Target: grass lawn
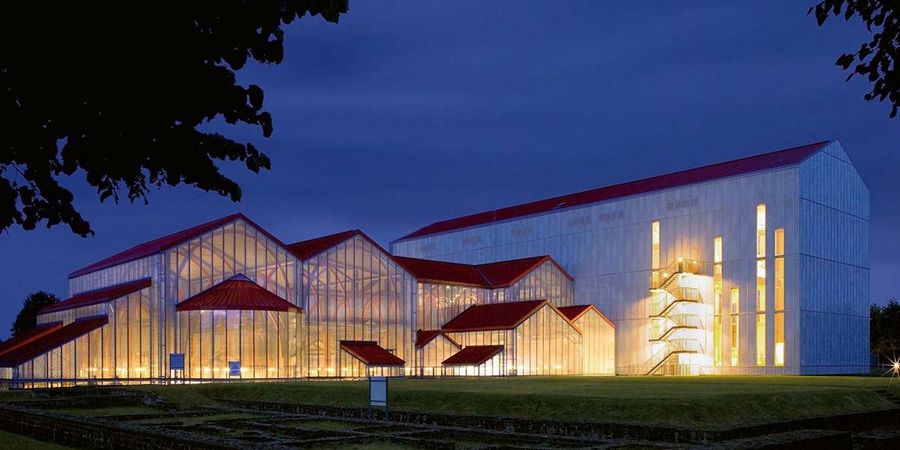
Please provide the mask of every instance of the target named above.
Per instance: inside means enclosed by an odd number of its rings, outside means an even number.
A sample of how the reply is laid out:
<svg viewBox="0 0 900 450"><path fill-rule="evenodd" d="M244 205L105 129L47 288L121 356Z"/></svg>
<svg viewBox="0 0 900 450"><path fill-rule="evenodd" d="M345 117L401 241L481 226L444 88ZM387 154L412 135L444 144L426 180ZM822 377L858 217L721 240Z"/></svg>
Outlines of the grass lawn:
<svg viewBox="0 0 900 450"><path fill-rule="evenodd" d="M718 377L532 377L477 379L392 380L390 387L391 409L465 415L479 415L691 427L711 429L760 424L804 418L888 409L894 406L873 391L888 388L890 379L874 377L803 377L789 376L749 377L723 376ZM367 387L364 381L354 382L319 382L216 384L170 386L139 386L132 389L154 391L183 408L217 405L218 398L361 407L366 405ZM900 383L894 383L891 390L900 396Z"/></svg>
<svg viewBox="0 0 900 450"><path fill-rule="evenodd" d="M16 434L9 433L4 431L0 431L0 448L6 449L29 450L71 450L71 447L66 447L51 443L39 440Z"/></svg>

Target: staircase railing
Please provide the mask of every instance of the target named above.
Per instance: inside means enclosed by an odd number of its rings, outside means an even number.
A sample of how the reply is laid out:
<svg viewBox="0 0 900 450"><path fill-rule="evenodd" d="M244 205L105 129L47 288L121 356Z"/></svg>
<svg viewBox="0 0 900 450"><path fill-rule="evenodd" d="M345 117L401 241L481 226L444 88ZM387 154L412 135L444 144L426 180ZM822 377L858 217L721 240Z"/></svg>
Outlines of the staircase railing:
<svg viewBox="0 0 900 450"><path fill-rule="evenodd" d="M703 270L703 265L700 261L680 258L670 263L664 268L651 271L651 289L658 289L663 288L673 280L677 275L684 274L700 274Z"/></svg>

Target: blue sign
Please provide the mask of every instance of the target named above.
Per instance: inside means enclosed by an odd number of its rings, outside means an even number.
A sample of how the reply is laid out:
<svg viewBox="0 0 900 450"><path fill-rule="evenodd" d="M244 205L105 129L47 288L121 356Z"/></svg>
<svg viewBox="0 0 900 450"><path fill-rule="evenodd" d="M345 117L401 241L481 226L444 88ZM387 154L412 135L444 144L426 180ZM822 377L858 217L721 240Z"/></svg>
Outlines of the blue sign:
<svg viewBox="0 0 900 450"><path fill-rule="evenodd" d="M169 366L170 370L184 370L184 353L171 353L169 356Z"/></svg>
<svg viewBox="0 0 900 450"><path fill-rule="evenodd" d="M240 377L241 375L241 366L240 361L229 361L228 363L229 369L229 373L231 377Z"/></svg>

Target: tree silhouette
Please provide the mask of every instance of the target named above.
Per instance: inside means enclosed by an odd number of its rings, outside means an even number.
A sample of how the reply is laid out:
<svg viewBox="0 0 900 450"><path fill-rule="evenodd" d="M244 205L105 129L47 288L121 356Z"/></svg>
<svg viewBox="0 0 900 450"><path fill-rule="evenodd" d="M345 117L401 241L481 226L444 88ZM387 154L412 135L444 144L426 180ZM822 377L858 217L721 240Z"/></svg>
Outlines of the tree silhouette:
<svg viewBox="0 0 900 450"><path fill-rule="evenodd" d="M18 314L10 329L12 337L16 336L37 326L37 314L39 310L45 307L59 302L60 301L55 295L42 291L37 291L27 296L24 301L22 309Z"/></svg>
<svg viewBox="0 0 900 450"><path fill-rule="evenodd" d="M149 187L186 184L240 201L241 187L220 172L217 161L239 161L254 173L271 167L269 158L252 144L236 142L222 135L197 128L218 118L231 125L244 124L258 128L266 138L273 132L272 117L263 110L263 90L257 85L241 86L235 75L251 59L261 63L279 64L283 57L283 26L309 14L334 22L347 10L347 0L221 0L189 2L5 2L0 9L0 37L4 41L0 63L0 232L16 225L29 231L45 220L48 227L65 223L79 236L93 234L90 225L73 206L73 194L59 182L73 175L83 176L90 185L96 188L101 202L111 197L117 203L121 189L130 201L147 200Z"/></svg>
<svg viewBox="0 0 900 450"><path fill-rule="evenodd" d="M900 3L893 0L825 0L810 8L809 12L814 14L820 27L831 17L843 15L845 22L857 16L864 22L872 36L870 40L861 44L858 50L843 54L837 59L836 64L845 70L853 68L847 80L858 74L865 77L873 84L871 91L863 97L868 101L875 99L882 101L888 100L892 106L890 117L896 117L900 104L900 72L898 66L900 58L900 19L897 15L900 11Z"/></svg>
<svg viewBox="0 0 900 450"><path fill-rule="evenodd" d="M885 306L871 305L870 310L870 343L871 351L880 357L878 358L886 363L890 359L900 358L900 303L895 299L891 299Z"/></svg>

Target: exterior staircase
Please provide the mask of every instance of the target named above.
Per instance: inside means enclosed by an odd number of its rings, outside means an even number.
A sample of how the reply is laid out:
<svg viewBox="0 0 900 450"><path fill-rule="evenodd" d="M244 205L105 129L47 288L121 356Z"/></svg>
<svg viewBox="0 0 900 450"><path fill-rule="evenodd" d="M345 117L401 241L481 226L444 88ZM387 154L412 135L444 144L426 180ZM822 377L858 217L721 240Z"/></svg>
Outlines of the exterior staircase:
<svg viewBox="0 0 900 450"><path fill-rule="evenodd" d="M701 265L698 261L678 259L663 270L654 271L651 280L651 313L650 317L652 325L650 341L657 349L645 364L647 375L685 375L693 373L694 369L681 361L681 355L703 353L702 342L703 325L701 315L701 309L697 307L703 303L699 289L689 286L690 276L700 273Z"/></svg>

